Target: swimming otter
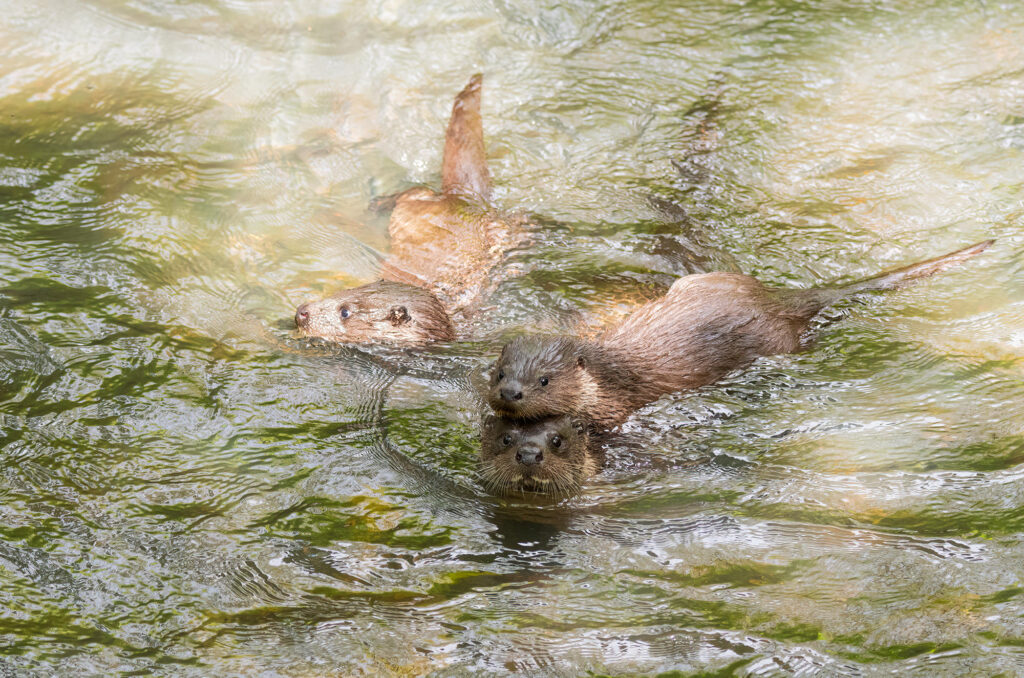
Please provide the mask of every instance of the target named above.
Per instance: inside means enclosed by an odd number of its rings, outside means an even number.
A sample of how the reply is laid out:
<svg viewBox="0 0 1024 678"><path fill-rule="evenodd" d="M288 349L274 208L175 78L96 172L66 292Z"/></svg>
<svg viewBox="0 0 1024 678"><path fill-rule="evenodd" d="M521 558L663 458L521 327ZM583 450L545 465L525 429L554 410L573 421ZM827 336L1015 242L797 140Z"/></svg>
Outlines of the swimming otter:
<svg viewBox="0 0 1024 678"><path fill-rule="evenodd" d="M708 384L762 356L797 351L812 316L831 304L858 293L894 289L967 260L991 246L992 239L949 254L918 263L845 286L804 290L769 289L750 276L731 273L696 274L679 278L664 297L641 307L617 325L604 330L594 341L571 337L520 337L505 346L491 374L488 402L498 415L518 419L535 419L562 414L586 418L598 429L610 428L622 422L631 412L665 394Z"/></svg>
<svg viewBox="0 0 1024 678"><path fill-rule="evenodd" d="M560 416L534 421L517 421L488 416L483 425L480 459L480 472L483 483L494 494L538 493L556 497L567 496L578 491L583 482L596 472L602 464L597 455L589 449L589 434L585 422L568 416Z"/></svg>
<svg viewBox="0 0 1024 678"><path fill-rule="evenodd" d="M295 317L298 334L346 342L387 342L417 344L454 339L452 317L469 314L493 284L491 270L504 253L520 239L523 218L499 214L490 207L491 179L485 156L480 108L482 75L476 73L455 99L446 135L442 169L442 189L440 194L426 187L415 187L377 203L392 209L388 227L392 251L382 265L381 279L390 282L384 295L378 282L347 290L332 297L298 307ZM414 322L418 317L413 308L424 310L428 320L414 327L408 323L379 322L395 306L404 306ZM372 320L356 322L364 314ZM347 304L348 316L339 312Z"/></svg>
<svg viewBox="0 0 1024 678"><path fill-rule="evenodd" d="M451 341L455 339L455 333L448 314L435 296L423 288L385 280L381 280L348 290L328 298L299 306L296 312L296 325L304 330L306 336L314 336L337 342L361 341L368 337L386 337L389 341L402 344L420 344L432 341Z"/></svg>

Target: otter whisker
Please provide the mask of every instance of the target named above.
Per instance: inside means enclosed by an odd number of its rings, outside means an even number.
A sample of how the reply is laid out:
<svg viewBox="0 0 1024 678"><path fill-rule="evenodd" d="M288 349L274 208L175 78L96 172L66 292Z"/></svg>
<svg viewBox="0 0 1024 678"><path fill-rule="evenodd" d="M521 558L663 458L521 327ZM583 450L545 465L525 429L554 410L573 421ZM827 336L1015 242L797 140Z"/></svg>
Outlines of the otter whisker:
<svg viewBox="0 0 1024 678"><path fill-rule="evenodd" d="M561 499L579 492L583 481L600 466L589 449L589 430L577 420L565 416L532 421L521 421L491 417L484 422L479 473L480 480L490 492L497 494L522 494Z"/></svg>

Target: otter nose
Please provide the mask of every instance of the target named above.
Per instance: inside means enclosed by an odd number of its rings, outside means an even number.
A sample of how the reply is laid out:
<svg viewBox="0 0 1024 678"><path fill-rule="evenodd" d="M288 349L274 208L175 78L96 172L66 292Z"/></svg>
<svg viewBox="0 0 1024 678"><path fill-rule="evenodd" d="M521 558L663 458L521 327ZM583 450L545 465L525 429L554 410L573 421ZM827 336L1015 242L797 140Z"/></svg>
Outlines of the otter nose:
<svg viewBox="0 0 1024 678"><path fill-rule="evenodd" d="M500 391L501 398L506 401L517 401L523 398L522 390L517 386L512 386L510 387L503 387Z"/></svg>
<svg viewBox="0 0 1024 678"><path fill-rule="evenodd" d="M295 322L297 327L303 328L308 324L309 318L309 304L302 304L297 309L295 316Z"/></svg>
<svg viewBox="0 0 1024 678"><path fill-rule="evenodd" d="M524 465L529 466L539 464L543 459L543 452L539 447L531 446L519 448L515 456L516 461Z"/></svg>

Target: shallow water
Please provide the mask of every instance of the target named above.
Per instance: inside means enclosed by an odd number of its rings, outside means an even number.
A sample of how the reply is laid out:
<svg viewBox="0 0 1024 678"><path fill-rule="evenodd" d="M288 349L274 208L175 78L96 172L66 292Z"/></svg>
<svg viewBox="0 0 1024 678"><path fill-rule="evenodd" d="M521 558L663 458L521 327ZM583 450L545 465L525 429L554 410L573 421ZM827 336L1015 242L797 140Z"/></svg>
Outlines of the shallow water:
<svg viewBox="0 0 1024 678"><path fill-rule="evenodd" d="M539 675L705 673L720 675L1015 675L1024 673L1024 22L1017 3L937 2L576 2L120 2L2 3L0 102L0 675ZM684 258L696 242L712 248L702 266L744 269L773 284L801 287L862 276L989 238L999 242L981 258L922 285L831 311L809 352L763 360L714 387L663 399L640 412L609 445L614 460L580 497L554 505L491 498L474 481L475 434L483 408L476 389L502 338L525 328L570 326L579 310L663 286L693 265ZM484 121L498 205L538 215L533 245L510 254L490 309L471 328L477 340L420 352L310 347L288 339L288 322L296 303L371 278L387 247L386 221L365 211L374 196L437 180L450 100L474 71L485 72Z"/></svg>

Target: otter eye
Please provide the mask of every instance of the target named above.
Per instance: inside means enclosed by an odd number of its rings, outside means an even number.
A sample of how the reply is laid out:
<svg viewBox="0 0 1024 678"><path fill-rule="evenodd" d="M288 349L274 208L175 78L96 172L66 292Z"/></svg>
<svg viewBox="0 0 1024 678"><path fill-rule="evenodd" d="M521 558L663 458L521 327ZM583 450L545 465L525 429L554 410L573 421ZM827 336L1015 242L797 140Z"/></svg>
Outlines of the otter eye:
<svg viewBox="0 0 1024 678"><path fill-rule="evenodd" d="M503 377L505 376L503 370L499 370L497 377L497 378L499 381L505 378Z"/></svg>
<svg viewBox="0 0 1024 678"><path fill-rule="evenodd" d="M510 445L512 441L512 437L510 434L506 433L502 439L502 443L506 446Z"/></svg>
<svg viewBox="0 0 1024 678"><path fill-rule="evenodd" d="M555 447L555 448L559 448L560 447L562 442L560 436L556 435L552 437L551 441L551 445Z"/></svg>
<svg viewBox="0 0 1024 678"><path fill-rule="evenodd" d="M340 317L344 319L349 317L351 314L350 309L346 306L342 306L339 311Z"/></svg>
<svg viewBox="0 0 1024 678"><path fill-rule="evenodd" d="M541 386L547 386L550 380L546 377L541 377L539 381L540 381Z"/></svg>

